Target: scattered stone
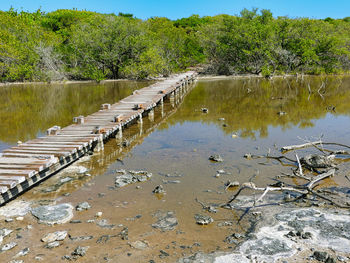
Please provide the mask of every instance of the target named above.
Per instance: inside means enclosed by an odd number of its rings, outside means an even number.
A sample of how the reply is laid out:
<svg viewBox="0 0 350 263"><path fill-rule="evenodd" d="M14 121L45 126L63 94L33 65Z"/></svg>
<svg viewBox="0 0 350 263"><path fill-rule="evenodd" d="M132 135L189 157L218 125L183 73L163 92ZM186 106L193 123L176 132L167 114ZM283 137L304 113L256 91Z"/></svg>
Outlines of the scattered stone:
<svg viewBox="0 0 350 263"><path fill-rule="evenodd" d="M121 170L124 172L122 173L118 172L120 175L116 177L115 182L115 187L119 188L124 186L130 184L134 183L147 181L152 175L153 174L146 171L131 171L133 170L126 172L125 170Z"/></svg>
<svg viewBox="0 0 350 263"><path fill-rule="evenodd" d="M62 203L64 204L54 205L40 206L32 209L32 215L39 219L39 223L44 223L49 225L66 223L67 222L73 217L73 206L67 203Z"/></svg>
<svg viewBox="0 0 350 263"><path fill-rule="evenodd" d="M217 154L213 154L215 155L211 155L209 158L209 160L216 162L223 162L224 161L223 158L219 155Z"/></svg>
<svg viewBox="0 0 350 263"><path fill-rule="evenodd" d="M179 180L164 180L163 178L162 182L165 184L178 184L182 182Z"/></svg>
<svg viewBox="0 0 350 263"><path fill-rule="evenodd" d="M97 212L95 216L97 217L101 217L102 216L102 212Z"/></svg>
<svg viewBox="0 0 350 263"><path fill-rule="evenodd" d="M73 237L69 235L69 239L73 241L84 241L93 239L93 236L83 236Z"/></svg>
<svg viewBox="0 0 350 263"><path fill-rule="evenodd" d="M24 249L18 252L14 257L15 258L21 257L27 255L29 253L30 249L28 248L24 248Z"/></svg>
<svg viewBox="0 0 350 263"><path fill-rule="evenodd" d="M232 226L233 224L234 223L227 221L223 221L225 222L221 222L216 225L219 227L228 226Z"/></svg>
<svg viewBox="0 0 350 263"><path fill-rule="evenodd" d="M97 243L107 243L107 242L111 237L115 237L118 235L102 235L101 238L100 236L96 242Z"/></svg>
<svg viewBox="0 0 350 263"><path fill-rule="evenodd" d="M335 157L335 155L325 156L313 154L309 154L304 157L300 158L300 163L310 168L327 168L332 167L334 166L333 161Z"/></svg>
<svg viewBox="0 0 350 263"><path fill-rule="evenodd" d="M141 250L147 249L149 246L148 242L144 241L141 241L139 240L131 243L129 243L130 247Z"/></svg>
<svg viewBox="0 0 350 263"><path fill-rule="evenodd" d="M237 240L244 238L244 236L238 233L234 233L230 235L225 238L224 242L228 243L229 244L236 244L237 246L238 242Z"/></svg>
<svg viewBox="0 0 350 263"><path fill-rule="evenodd" d="M277 114L281 116L288 114L287 113L283 111L279 111Z"/></svg>
<svg viewBox="0 0 350 263"><path fill-rule="evenodd" d="M224 121L226 119L224 118L218 118L219 121Z"/></svg>
<svg viewBox="0 0 350 263"><path fill-rule="evenodd" d="M5 222L9 223L7 222L11 222L15 221L11 218L6 218L5 221Z"/></svg>
<svg viewBox="0 0 350 263"><path fill-rule="evenodd" d="M12 260L7 263L22 263L25 261L21 260Z"/></svg>
<svg viewBox="0 0 350 263"><path fill-rule="evenodd" d="M40 261L44 260L44 254L39 254L35 256L34 259L38 261Z"/></svg>
<svg viewBox="0 0 350 263"><path fill-rule="evenodd" d="M162 250L160 250L160 254L159 257L162 258L168 257L169 255L166 251Z"/></svg>
<svg viewBox="0 0 350 263"><path fill-rule="evenodd" d="M226 190L227 189L232 187L236 187L240 185L241 184L237 181L233 181L233 182L229 180L225 183Z"/></svg>
<svg viewBox="0 0 350 263"><path fill-rule="evenodd" d="M0 230L0 245L2 242L4 237L8 236L9 234L13 232L14 231L9 229L3 228L1 229Z"/></svg>
<svg viewBox="0 0 350 263"><path fill-rule="evenodd" d="M153 191L151 192L154 193L159 194L163 194L167 192L165 191L163 186L161 185L157 185Z"/></svg>
<svg viewBox="0 0 350 263"><path fill-rule="evenodd" d="M233 138L237 138L240 137L236 134L234 133L230 136Z"/></svg>
<svg viewBox="0 0 350 263"><path fill-rule="evenodd" d="M24 219L24 217L20 216L21 217L16 217L16 220L19 221L23 221Z"/></svg>
<svg viewBox="0 0 350 263"><path fill-rule="evenodd" d="M325 263L336 263L336 259L334 258L329 256L326 260Z"/></svg>
<svg viewBox="0 0 350 263"><path fill-rule="evenodd" d="M117 235L120 236L122 240L128 240L128 227L124 227L120 233Z"/></svg>
<svg viewBox="0 0 350 263"><path fill-rule="evenodd" d="M252 154L250 153L246 153L244 156L244 158L249 159L247 160L252 159Z"/></svg>
<svg viewBox="0 0 350 263"><path fill-rule="evenodd" d="M107 228L111 229L115 227L115 224L108 224L108 221L105 219L104 219L97 221L96 225L97 224L99 227L103 228Z"/></svg>
<svg viewBox="0 0 350 263"><path fill-rule="evenodd" d="M88 223L95 223L95 219L89 219L85 222Z"/></svg>
<svg viewBox="0 0 350 263"><path fill-rule="evenodd" d="M160 229L163 231L167 231L174 230L175 228L178 224L178 222L174 212L170 211L157 211L153 216L157 218L158 220L156 223L152 224L152 227L155 228Z"/></svg>
<svg viewBox="0 0 350 263"><path fill-rule="evenodd" d="M202 225L207 225L213 222L214 222L213 218L209 216L198 214L197 213L194 217L196 221L197 224Z"/></svg>
<svg viewBox="0 0 350 263"><path fill-rule="evenodd" d="M0 216L6 217L25 216L31 209L30 205L32 204L30 203L25 201L19 200L15 200L10 202L4 206L0 207Z"/></svg>
<svg viewBox="0 0 350 263"><path fill-rule="evenodd" d="M47 243L45 247L49 249L50 249L60 246L60 242L58 241L55 241Z"/></svg>
<svg viewBox="0 0 350 263"><path fill-rule="evenodd" d="M78 256L82 257L86 255L87 249L88 251L89 246L85 247L78 246L72 253L72 256Z"/></svg>
<svg viewBox="0 0 350 263"><path fill-rule="evenodd" d="M208 108L201 108L201 111L204 113L208 113L209 112Z"/></svg>
<svg viewBox="0 0 350 263"><path fill-rule="evenodd" d="M56 241L61 241L65 239L67 235L67 231L57 231L53 233L49 233L42 238L41 241L44 242L48 243Z"/></svg>
<svg viewBox="0 0 350 263"><path fill-rule="evenodd" d="M87 210L91 208L90 204L87 202L81 202L83 203L79 203L76 207L76 210L79 211Z"/></svg>
<svg viewBox="0 0 350 263"><path fill-rule="evenodd" d="M328 257L328 253L327 252L315 251L314 252L312 256L314 256L312 257L319 261L323 262L327 262L326 261Z"/></svg>
<svg viewBox="0 0 350 263"><path fill-rule="evenodd" d="M68 222L72 224L78 224L83 222L80 220L72 220Z"/></svg>
<svg viewBox="0 0 350 263"><path fill-rule="evenodd" d="M9 243L4 245L1 249L1 251L6 251L10 250L16 246L17 246L17 243L15 242L11 242Z"/></svg>

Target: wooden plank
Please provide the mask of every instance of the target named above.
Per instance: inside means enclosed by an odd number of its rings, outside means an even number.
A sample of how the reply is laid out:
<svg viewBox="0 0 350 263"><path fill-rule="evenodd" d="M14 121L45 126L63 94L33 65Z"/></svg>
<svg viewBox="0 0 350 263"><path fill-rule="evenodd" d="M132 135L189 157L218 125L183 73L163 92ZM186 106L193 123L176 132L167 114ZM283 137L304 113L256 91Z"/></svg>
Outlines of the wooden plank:
<svg viewBox="0 0 350 263"><path fill-rule="evenodd" d="M10 189L8 187L4 186L0 186L0 192L1 194L5 193Z"/></svg>
<svg viewBox="0 0 350 263"><path fill-rule="evenodd" d="M50 148L57 149L55 148L68 149L70 148L75 149L82 149L83 147L83 145L71 144L60 144L48 143L36 144L28 143L24 143L17 147L20 148L46 148L44 149Z"/></svg>
<svg viewBox="0 0 350 263"><path fill-rule="evenodd" d="M56 147L49 147L49 148L44 146L40 147L22 146L23 145L16 147L12 147L9 149L16 150L30 150L42 151L68 151L73 152L77 151L77 147L64 147L60 146Z"/></svg>
<svg viewBox="0 0 350 263"><path fill-rule="evenodd" d="M0 187L2 186L3 188L3 186L7 187L11 189L15 187L17 184L17 182L15 181L0 181Z"/></svg>
<svg viewBox="0 0 350 263"><path fill-rule="evenodd" d="M53 155L57 157L66 156L72 153L70 152L54 151L52 150L48 151L44 151L26 150L17 150L13 149L15 150L4 150L3 153L9 153L16 154L13 156L21 156L20 154L28 155L29 156L34 156L31 154L37 154L38 156L42 155L49 154Z"/></svg>
<svg viewBox="0 0 350 263"><path fill-rule="evenodd" d="M22 154L18 153L10 153L2 152L1 155L1 157L19 158L37 158L39 160L49 160L53 161L58 159L53 155L41 154L31 154L26 153Z"/></svg>
<svg viewBox="0 0 350 263"><path fill-rule="evenodd" d="M35 142L35 141L26 142L26 143L20 145L41 145L39 146L46 145L66 145L79 147L80 146L87 146L90 144L87 142L71 141L65 140L67 141L57 141L53 140L53 141L46 139L48 140L43 140Z"/></svg>
<svg viewBox="0 0 350 263"><path fill-rule="evenodd" d="M26 164L32 164L30 163L37 164L41 164L43 165L52 163L52 160L50 159L29 158L18 158L4 157L0 157L0 164L19 164L17 163Z"/></svg>
<svg viewBox="0 0 350 263"><path fill-rule="evenodd" d="M42 171L45 167L44 165L40 164L0 164L0 169L28 169L38 171Z"/></svg>
<svg viewBox="0 0 350 263"><path fill-rule="evenodd" d="M4 169L0 169L0 175L29 175L27 176L32 177L36 172L37 171L31 170L14 170Z"/></svg>
<svg viewBox="0 0 350 263"><path fill-rule="evenodd" d="M26 178L25 176L6 176L0 175L0 181L4 181L9 180L16 181L17 183L18 184L23 182L27 179Z"/></svg>

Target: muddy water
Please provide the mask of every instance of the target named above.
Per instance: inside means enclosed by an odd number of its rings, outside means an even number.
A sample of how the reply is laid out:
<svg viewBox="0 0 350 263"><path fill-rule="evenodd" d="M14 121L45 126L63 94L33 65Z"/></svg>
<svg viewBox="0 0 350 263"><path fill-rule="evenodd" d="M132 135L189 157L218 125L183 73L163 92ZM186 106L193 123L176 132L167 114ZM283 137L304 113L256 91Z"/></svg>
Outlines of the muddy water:
<svg viewBox="0 0 350 263"><path fill-rule="evenodd" d="M14 249L0 255L7 262L21 249L29 247L31 251L24 259L31 263L38 254L47 262L58 262L63 255L70 254L78 245L90 247L83 262L174 262L179 258L190 255L198 251L209 252L218 250L227 251L235 246L222 241L232 233L245 233L252 229L250 213L242 218L243 211L230 211L221 209L215 214L207 214L195 198L207 204L221 204L228 200L236 189L226 190L224 184L229 180L243 183L252 180L259 186L274 182L273 177L283 172L290 173L293 164L261 159L249 160L243 158L244 153L281 155L279 149L285 145L302 143L306 140L322 140L350 144L350 77L309 77L302 80L293 78L284 79L280 78L269 81L253 78L200 80L180 103L174 106L166 102L163 109L156 108L154 122L145 118L142 125L136 124L125 130L123 139L130 142L129 146L123 148L121 140L112 140L107 143L104 151L85 158L73 165L88 167L90 176L78 175L68 172L60 173L22 195L19 199L30 201L33 205L69 202L74 205L86 200L93 208L83 212L74 212L74 219L83 222L76 224L68 223L51 227L38 224L29 213L22 222L1 223L2 227L17 229L6 241L14 240L19 245ZM146 170L154 174L149 181L118 188L114 187L115 169L136 170ZM74 241L67 238L60 247L48 250L39 239L47 233L66 229L72 237L93 235L92 240ZM11 144L20 138L24 140L46 129L38 120L27 135L21 128L11 135L8 128L1 130L2 145ZM154 215L158 211L173 211L179 223L174 230L163 232L150 226L158 220ZM102 91L97 104L104 103L110 95L114 100L128 95L135 86L144 84L133 83L109 92ZM346 159L339 175L325 181L324 186L349 185L344 176L350 172ZM79 113L79 107L83 100L79 100L74 106L65 106L73 111L57 109L62 114L67 113L67 122L75 115L86 114L90 109ZM215 221L208 226L198 226L193 218L196 213L211 215ZM95 223L86 223L90 219L95 219L96 212L102 212L101 218L116 226L112 229L102 228ZM211 154L220 154L225 160L221 163L213 163L207 159ZM136 241L143 241L149 246L143 250L131 248L130 244ZM165 195L153 195L152 190L159 184L163 185L166 191ZM126 226L129 230L129 240L123 240L117 235ZM104 235L111 235L106 243L97 243L98 238ZM72 176L73 181L60 185L59 180ZM85 94L85 98L92 91L102 89L98 85ZM29 106L36 99L28 100L28 109L36 106ZM218 170L225 170L224 174L216 176ZM55 116L55 112L49 106L51 114L46 116ZM209 113L202 113L201 108L207 108ZM304 154L315 150L309 149L299 153ZM51 105L58 105L53 96ZM25 229L29 223L34 227L29 230ZM76 94L68 89L67 94ZM9 118L2 117L3 123ZM290 181L299 184L303 181ZM325 88L320 89L323 81ZM226 221L229 225L221 226Z"/></svg>

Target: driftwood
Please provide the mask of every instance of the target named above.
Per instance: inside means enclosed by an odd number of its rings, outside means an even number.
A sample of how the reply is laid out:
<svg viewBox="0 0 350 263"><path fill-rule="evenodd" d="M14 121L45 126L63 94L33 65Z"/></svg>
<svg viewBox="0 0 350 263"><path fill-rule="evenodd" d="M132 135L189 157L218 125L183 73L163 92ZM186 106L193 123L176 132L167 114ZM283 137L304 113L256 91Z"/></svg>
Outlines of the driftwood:
<svg viewBox="0 0 350 263"><path fill-rule="evenodd" d="M254 203L261 202L267 193L274 191L282 191L294 192L300 194L303 196L310 194L325 200L341 208L350 208L350 206L340 204L337 202L316 192L314 189L319 182L329 177L334 176L335 172L335 168L328 171L319 175L314 178L308 183L302 186L287 186L289 187L284 186L276 187L272 186L262 187L256 187L255 183L250 182L242 184L242 185L235 195L226 203L220 206L224 208L230 207L230 203L232 203L240 194L244 189L250 189L255 191L259 191L264 192L260 196Z"/></svg>
<svg viewBox="0 0 350 263"><path fill-rule="evenodd" d="M318 141L310 142L298 145L285 146L281 148L281 151L284 152L290 151L298 149L300 149L313 146L322 145L332 145L344 147L350 149L350 146L344 144L329 142L323 142L320 140ZM338 151L341 152L343 151Z"/></svg>

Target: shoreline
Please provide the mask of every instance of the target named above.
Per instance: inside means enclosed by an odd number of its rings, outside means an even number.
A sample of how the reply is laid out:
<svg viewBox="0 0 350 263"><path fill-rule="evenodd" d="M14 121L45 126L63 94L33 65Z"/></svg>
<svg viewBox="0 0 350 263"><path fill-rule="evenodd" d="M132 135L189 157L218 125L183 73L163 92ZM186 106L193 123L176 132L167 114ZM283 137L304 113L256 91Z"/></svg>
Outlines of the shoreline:
<svg viewBox="0 0 350 263"><path fill-rule="evenodd" d="M20 85L51 85L51 84L55 85L84 84L89 84L91 83L100 84L118 82L124 82L133 81L137 82L152 81L160 81L166 79L166 77L157 77L159 78L154 78L138 80L132 79L108 79L99 81L93 80L74 80L54 81L46 82L42 81L24 82L0 82L0 87L4 87ZM262 75L249 74L231 75L219 75L201 74L200 72L197 78L200 80L206 80L211 79L215 80L222 79L232 79L253 78L261 78L265 79ZM292 74L276 75L269 77L271 78L266 78L267 79L297 77L307 76L305 77L314 76L343 76L350 75L350 73L334 74L322 74L318 75L302 74L296 73L298 74ZM179 73L173 73L176 74L181 74Z"/></svg>

